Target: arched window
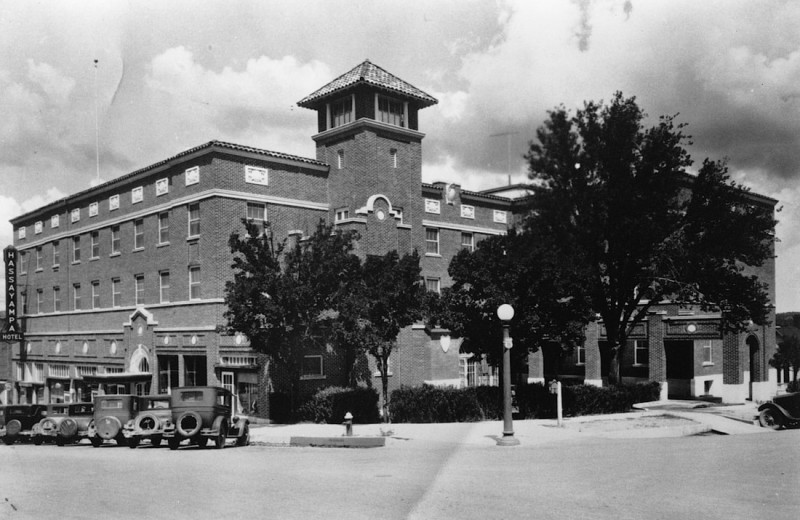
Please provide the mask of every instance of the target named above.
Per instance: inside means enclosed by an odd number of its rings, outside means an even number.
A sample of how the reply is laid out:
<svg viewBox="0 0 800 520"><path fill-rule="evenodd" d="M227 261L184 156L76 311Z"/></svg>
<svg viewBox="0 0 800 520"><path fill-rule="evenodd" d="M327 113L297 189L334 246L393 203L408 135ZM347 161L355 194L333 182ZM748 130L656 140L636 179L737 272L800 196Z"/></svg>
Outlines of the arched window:
<svg viewBox="0 0 800 520"><path fill-rule="evenodd" d="M149 373L150 371L149 362L147 358L146 357L142 357L138 365L138 372L141 373Z"/></svg>

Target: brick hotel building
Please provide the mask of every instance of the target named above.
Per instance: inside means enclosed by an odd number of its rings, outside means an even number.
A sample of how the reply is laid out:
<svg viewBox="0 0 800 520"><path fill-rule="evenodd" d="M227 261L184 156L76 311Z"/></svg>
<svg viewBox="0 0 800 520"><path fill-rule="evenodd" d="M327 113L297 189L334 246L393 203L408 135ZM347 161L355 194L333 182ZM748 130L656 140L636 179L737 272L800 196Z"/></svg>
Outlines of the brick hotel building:
<svg viewBox="0 0 800 520"><path fill-rule="evenodd" d="M317 113L316 157L312 159L215 140L12 219L15 246L19 252L19 285L26 340L11 351L11 371L0 391L1 402L46 402L88 400L96 393L165 393L181 385L222 385L239 394L246 407L256 402L265 411L267 392L278 391L263 357L250 350L246 336L222 334L225 282L232 277L228 237L242 228L241 217L270 221L276 237L297 240L313 232L320 218L361 234L357 249L361 255L419 250L426 287L437 291L450 283L446 270L452 257L462 248L472 249L481 238L504 233L522 210L517 186L475 192L455 184L423 183L418 111L437 103L436 99L367 60L297 103ZM774 326L755 327L749 333L722 338L715 326L720 316L698 314L667 305L640 327L623 374L636 379L661 381L665 393L718 395L732 400L771 392L767 361L775 348ZM496 383L497 371L461 352L446 330L430 330L419 324L403 330L391 364L390 388L427 383L459 386ZM584 344L561 371L600 385L602 324L591 324ZM303 391L343 383L335 358L322 351L305 353L302 380ZM542 381L553 365L552 348L530 355L527 381ZM774 261L759 272L774 286ZM776 201L753 195L755 201L771 209Z"/></svg>

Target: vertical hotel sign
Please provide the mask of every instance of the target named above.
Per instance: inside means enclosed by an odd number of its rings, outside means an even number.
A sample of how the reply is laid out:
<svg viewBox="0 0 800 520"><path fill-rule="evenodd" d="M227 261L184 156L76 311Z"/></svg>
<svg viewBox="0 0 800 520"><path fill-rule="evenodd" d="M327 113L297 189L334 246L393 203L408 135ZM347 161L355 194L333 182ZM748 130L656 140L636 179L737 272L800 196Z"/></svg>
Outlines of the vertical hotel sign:
<svg viewBox="0 0 800 520"><path fill-rule="evenodd" d="M24 335L21 329L21 325L17 310L17 262L18 254L16 248L9 246L3 250L3 254L5 263L6 301L6 315L7 325L0 335L0 341L16 342L20 342L24 341Z"/></svg>

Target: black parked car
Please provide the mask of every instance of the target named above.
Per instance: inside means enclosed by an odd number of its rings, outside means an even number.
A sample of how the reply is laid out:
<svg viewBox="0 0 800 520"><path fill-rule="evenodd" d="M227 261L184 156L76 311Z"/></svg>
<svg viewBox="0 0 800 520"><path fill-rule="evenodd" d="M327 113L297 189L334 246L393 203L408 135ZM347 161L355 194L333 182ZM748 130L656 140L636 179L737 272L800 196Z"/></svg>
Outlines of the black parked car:
<svg viewBox="0 0 800 520"><path fill-rule="evenodd" d="M777 396L771 401L764 403L758 408L759 412L758 420L761 426L777 430L783 427L795 427L800 426L800 392L796 392Z"/></svg>

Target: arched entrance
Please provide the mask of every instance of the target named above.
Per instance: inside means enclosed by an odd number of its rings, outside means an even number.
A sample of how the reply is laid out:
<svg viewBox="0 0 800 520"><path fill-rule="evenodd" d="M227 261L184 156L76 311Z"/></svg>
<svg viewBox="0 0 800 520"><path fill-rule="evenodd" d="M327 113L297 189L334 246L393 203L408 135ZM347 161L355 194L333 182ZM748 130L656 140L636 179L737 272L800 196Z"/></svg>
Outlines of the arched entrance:
<svg viewBox="0 0 800 520"><path fill-rule="evenodd" d="M758 355L760 351L760 343L758 339L755 335L749 335L746 340L746 344L748 348L748 358L749 362L748 366L749 370L748 385L748 391L749 399L753 401L753 383L761 380L760 375L761 369L760 356Z"/></svg>

